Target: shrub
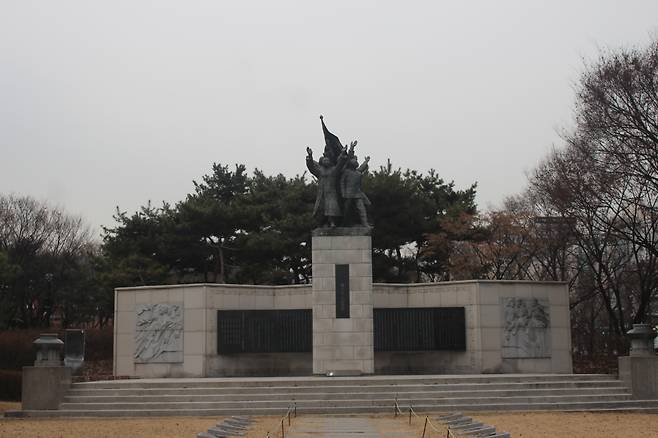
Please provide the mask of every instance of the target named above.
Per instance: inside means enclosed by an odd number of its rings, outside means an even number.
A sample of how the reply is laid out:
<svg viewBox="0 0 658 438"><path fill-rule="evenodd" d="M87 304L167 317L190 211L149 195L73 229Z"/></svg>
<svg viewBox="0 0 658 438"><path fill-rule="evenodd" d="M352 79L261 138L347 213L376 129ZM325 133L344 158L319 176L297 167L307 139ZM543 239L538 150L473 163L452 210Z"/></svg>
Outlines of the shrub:
<svg viewBox="0 0 658 438"><path fill-rule="evenodd" d="M21 401L22 374L22 371L14 370L4 370L0 369L0 400L13 401Z"/></svg>
<svg viewBox="0 0 658 438"><path fill-rule="evenodd" d="M113 329L111 326L98 329L86 329L85 334L86 343L85 350L85 361L87 362L107 360L113 360Z"/></svg>
<svg viewBox="0 0 658 438"><path fill-rule="evenodd" d="M24 329L22 330L9 330L0 332L0 369L6 369L21 370L23 366L28 366L33 365L36 355L33 344L34 340L38 338L41 333L58 333L60 339L65 340L65 330L59 329ZM106 327L101 329L95 328L85 329L85 361L111 360L113 356L113 331L112 327Z"/></svg>
<svg viewBox="0 0 658 438"><path fill-rule="evenodd" d="M21 370L23 366L32 365L35 359L35 351L33 346L33 342L40 334L49 330L30 329L28 330L11 330L0 332L0 369Z"/></svg>

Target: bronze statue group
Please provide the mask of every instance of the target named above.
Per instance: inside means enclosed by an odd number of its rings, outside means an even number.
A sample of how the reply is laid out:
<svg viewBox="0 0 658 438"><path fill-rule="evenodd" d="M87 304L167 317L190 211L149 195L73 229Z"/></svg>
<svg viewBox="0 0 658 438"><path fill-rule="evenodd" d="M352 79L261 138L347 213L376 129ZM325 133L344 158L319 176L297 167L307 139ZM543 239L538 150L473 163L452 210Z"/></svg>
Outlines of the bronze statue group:
<svg viewBox="0 0 658 438"><path fill-rule="evenodd" d="M306 163L309 170L318 180L318 189L313 214L320 220L322 227L351 226L357 225L369 227L366 208L371 203L362 190L362 175L367 172L370 157L366 157L360 166L357 157L354 152L357 142L351 142L349 148L341 144L338 138L327 129L322 116L320 116L325 140L325 147L323 156L316 162L313 158L312 150L307 147ZM358 222L351 218L356 212L358 216Z"/></svg>

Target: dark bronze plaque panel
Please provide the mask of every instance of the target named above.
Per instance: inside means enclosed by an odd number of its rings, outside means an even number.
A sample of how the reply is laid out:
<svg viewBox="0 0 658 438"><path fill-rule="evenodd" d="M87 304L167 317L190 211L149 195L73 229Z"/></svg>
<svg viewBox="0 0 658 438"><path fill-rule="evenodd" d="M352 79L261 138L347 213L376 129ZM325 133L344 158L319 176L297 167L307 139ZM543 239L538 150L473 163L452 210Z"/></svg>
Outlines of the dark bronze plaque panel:
<svg viewBox="0 0 658 438"><path fill-rule="evenodd" d="M312 352L312 311L308 309L294 309L292 310L236 310L228 311L218 310L218 354L239 353L267 353L290 352Z"/></svg>
<svg viewBox="0 0 658 438"><path fill-rule="evenodd" d="M450 350L462 351L466 350L465 333L465 313L463 307L446 307L442 308L382 308L373 310L374 338L374 351L417 351Z"/></svg>
<svg viewBox="0 0 658 438"><path fill-rule="evenodd" d="M85 352L85 335L84 330L80 329L67 329L65 332L65 356L71 358L84 358Z"/></svg>
<svg viewBox="0 0 658 438"><path fill-rule="evenodd" d="M336 313L336 318L350 318L350 299L349 276L349 264L336 264L335 269Z"/></svg>

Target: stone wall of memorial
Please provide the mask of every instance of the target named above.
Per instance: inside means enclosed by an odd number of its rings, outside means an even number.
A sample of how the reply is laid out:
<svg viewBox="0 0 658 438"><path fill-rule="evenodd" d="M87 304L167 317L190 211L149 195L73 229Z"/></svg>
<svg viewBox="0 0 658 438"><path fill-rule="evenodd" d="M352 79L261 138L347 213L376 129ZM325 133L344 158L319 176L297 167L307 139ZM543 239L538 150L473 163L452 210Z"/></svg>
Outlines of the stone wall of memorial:
<svg viewBox="0 0 658 438"><path fill-rule="evenodd" d="M118 376L135 376L146 377L188 375L202 375L204 371L205 339L205 322L204 318L206 302L204 287L196 285L187 285L183 287L162 286L127 288L115 289L114 340L114 374Z"/></svg>
<svg viewBox="0 0 658 438"><path fill-rule="evenodd" d="M467 281L415 284L373 284L374 310L384 308L446 308L463 307L465 319L465 350L409 351L375 351L375 372L383 374L394 373L438 373L442 374L487 373L572 373L568 286L564 283L492 280Z"/></svg>
<svg viewBox="0 0 658 438"><path fill-rule="evenodd" d="M375 284L373 288L374 309L391 308L454 308L463 307L465 323L462 329L465 333L465 351L453 350L421 351L375 351L375 372L383 374L418 373L429 374L457 374L480 373L478 349L480 334L478 327L477 296L477 282L446 282L440 283L406 284Z"/></svg>
<svg viewBox="0 0 658 438"><path fill-rule="evenodd" d="M303 375L312 373L312 352L298 353L238 353L218 354L218 310L266 310L311 309L311 285L297 286L274 286L193 284L120 288L115 289L114 374L120 376L151 377L190 377L240 375Z"/></svg>
<svg viewBox="0 0 658 438"><path fill-rule="evenodd" d="M251 352L247 353L218 351L218 310L228 311L247 310L284 310L312 309L312 291L310 285L288 286L219 285L206 285L208 304L205 316L207 325L206 340L206 376L271 376L310 375L312 371L312 352Z"/></svg>
<svg viewBox="0 0 658 438"><path fill-rule="evenodd" d="M480 281L478 285L478 322L480 333L479 353L481 360L481 371L487 373L572 373L571 337L568 287L566 283L550 282Z"/></svg>
<svg viewBox="0 0 658 438"><path fill-rule="evenodd" d="M199 284L124 288L115 290L114 375L144 377L253 376L278 375L308 375L313 374L312 331L308 318L313 305L313 293L311 285L291 286L267 286ZM381 324L386 309L395 313L401 309L440 319L442 310L460 310L463 319L440 329L443 333L414 333L414 324L405 326L408 333L393 333L395 343L385 342L375 333L374 369L376 374L424 373L453 374L485 373L568 373L572 370L568 293L567 284L550 282L496 281L465 281L422 284L372 284L375 327ZM277 340L276 329L288 330L286 337L299 331L296 327L307 327L308 337L290 339L288 344L272 346L267 344ZM260 330L250 334L251 347L241 349L239 335L258 326ZM421 341L437 335L436 349L428 352ZM391 345L405 345L410 336L412 349L390 351ZM218 340L220 311L230 319L223 320L223 335ZM274 320L264 320L259 311L269 314L276 313ZM261 327L277 327L268 337ZM451 336L463 344L450 344ZM287 325L287 318L299 325ZM303 351L294 350L303 343Z"/></svg>

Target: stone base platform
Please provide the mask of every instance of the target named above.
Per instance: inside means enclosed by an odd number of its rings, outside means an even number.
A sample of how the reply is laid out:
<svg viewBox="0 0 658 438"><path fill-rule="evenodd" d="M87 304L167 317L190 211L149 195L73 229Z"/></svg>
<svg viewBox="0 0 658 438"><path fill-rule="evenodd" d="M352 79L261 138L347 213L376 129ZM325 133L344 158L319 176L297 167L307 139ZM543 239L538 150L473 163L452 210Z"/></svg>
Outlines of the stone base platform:
<svg viewBox="0 0 658 438"><path fill-rule="evenodd" d="M658 400L633 400L630 389L612 375L539 374L507 374L503 375L450 375L339 377L244 378L158 379L138 379L76 383L69 388L59 411L33 410L7 412L8 417L122 417L169 416L282 415L292 403L296 404L298 413L328 414L392 412L396 397L401 406L412 403L417 412L484 411L601 411L614 410L658 412Z"/></svg>
<svg viewBox="0 0 658 438"><path fill-rule="evenodd" d="M658 398L658 356L654 355L652 356L624 356L618 358L620 379L630 388L635 399Z"/></svg>

